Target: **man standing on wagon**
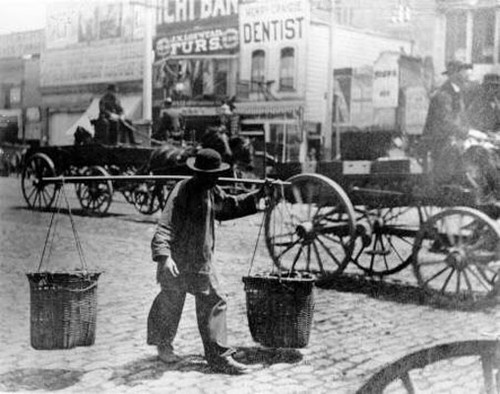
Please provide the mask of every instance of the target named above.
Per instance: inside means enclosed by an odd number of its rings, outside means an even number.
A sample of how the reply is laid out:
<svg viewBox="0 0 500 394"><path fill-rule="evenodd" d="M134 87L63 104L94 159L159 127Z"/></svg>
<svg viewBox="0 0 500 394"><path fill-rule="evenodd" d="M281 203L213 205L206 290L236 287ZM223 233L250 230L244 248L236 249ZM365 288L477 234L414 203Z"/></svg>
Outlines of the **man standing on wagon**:
<svg viewBox="0 0 500 394"><path fill-rule="evenodd" d="M451 61L447 63L446 70L443 74L447 74L447 79L432 96L423 133L424 144L426 149L430 154L432 162L432 170L437 182L461 182L463 175L462 150L462 143L467 137L469 129L465 108L465 90L468 79L468 71L473 66L459 61Z"/></svg>
<svg viewBox="0 0 500 394"><path fill-rule="evenodd" d="M222 161L220 154L212 149L201 149L194 158L188 159L187 165L194 171L195 177L179 182L170 194L152 241L152 259L157 262L157 279L161 286L161 291L155 299L149 313L147 344L157 346L159 358L166 363L179 362L179 357L174 353L172 344L177 331L187 293L195 295L197 320L207 362L213 371L230 374L239 374L247 372L249 368L233 359L234 350L227 344L226 308L226 300L220 288L212 261L215 242L214 220L229 220L256 213L258 200L265 196L268 189L266 184L259 190L242 195L232 196L225 194L216 184L219 175L230 167Z"/></svg>

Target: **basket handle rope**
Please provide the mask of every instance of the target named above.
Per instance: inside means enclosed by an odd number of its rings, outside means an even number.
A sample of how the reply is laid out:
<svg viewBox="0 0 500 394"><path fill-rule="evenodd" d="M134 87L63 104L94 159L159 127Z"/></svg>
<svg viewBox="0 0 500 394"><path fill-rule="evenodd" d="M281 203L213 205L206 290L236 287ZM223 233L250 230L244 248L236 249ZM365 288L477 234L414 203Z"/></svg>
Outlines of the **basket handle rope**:
<svg viewBox="0 0 500 394"><path fill-rule="evenodd" d="M83 271L88 271L87 264L79 236L76 228L68 199L65 190L64 179L62 185L57 192L56 196L55 205L58 209L53 211L47 232L42 253L38 267L38 273L41 269L46 256L49 260L52 252L58 219L61 210L61 206L60 202L61 198L61 194L63 195L70 221L76 248ZM48 251L46 250L49 245Z"/></svg>
<svg viewBox="0 0 500 394"><path fill-rule="evenodd" d="M253 266L255 259L255 257L258 246L262 231L267 215L270 215L272 209L275 203L276 196L274 192L271 198L266 196L265 201L265 206L266 208L264 213L262 216L262 220L260 224L258 233L253 252L248 272L248 276L250 276ZM281 195L284 196L284 185L280 181L279 185L281 186ZM272 262L271 265L271 271L274 272L276 267ZM278 275L281 280L281 270L278 270Z"/></svg>

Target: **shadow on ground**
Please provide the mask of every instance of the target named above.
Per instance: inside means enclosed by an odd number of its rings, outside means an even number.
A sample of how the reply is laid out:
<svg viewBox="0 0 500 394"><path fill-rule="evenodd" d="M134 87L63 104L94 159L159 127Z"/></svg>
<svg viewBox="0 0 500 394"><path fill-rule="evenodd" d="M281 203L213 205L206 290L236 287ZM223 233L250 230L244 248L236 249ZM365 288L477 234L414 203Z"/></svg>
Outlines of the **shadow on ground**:
<svg viewBox="0 0 500 394"><path fill-rule="evenodd" d="M53 391L65 389L77 383L81 378L84 373L83 371L78 371L62 369L40 369L29 368L13 370L0 375L0 391L16 392L19 391L33 391L40 390Z"/></svg>
<svg viewBox="0 0 500 394"><path fill-rule="evenodd" d="M109 212L102 214L97 213L93 214L80 208L71 208L71 214L75 216L90 217L121 217L126 216L126 214L116 213ZM55 207L36 209L23 206L17 206L12 208L12 209L16 210L35 211L49 213L53 213L59 210ZM59 211L62 214L66 215L70 214L67 208L61 208Z"/></svg>
<svg viewBox="0 0 500 394"><path fill-rule="evenodd" d="M471 312L476 311L483 311L486 309L495 307L499 303L499 299L494 297L486 298L481 300L463 299L458 299L443 295L437 292L433 294L427 293L421 288L398 280L371 278L363 275L355 274L347 274L343 273L329 278L317 283L317 288L327 289L331 289L343 292L352 292L365 294L371 297L405 304L424 305L447 310L458 310Z"/></svg>
<svg viewBox="0 0 500 394"><path fill-rule="evenodd" d="M156 380L161 378L164 373L168 371L189 372L195 371L204 374L213 374L205 360L201 355L188 355L183 357L180 362L171 364L166 364L162 362L155 356L137 360L114 369L113 373L110 379L117 386L121 385L134 386L142 383L146 380ZM264 367L279 363L296 363L302 360L302 356L300 352L292 349L275 349L255 347L249 347L247 348L238 348L235 357L238 361L248 365L261 365Z"/></svg>

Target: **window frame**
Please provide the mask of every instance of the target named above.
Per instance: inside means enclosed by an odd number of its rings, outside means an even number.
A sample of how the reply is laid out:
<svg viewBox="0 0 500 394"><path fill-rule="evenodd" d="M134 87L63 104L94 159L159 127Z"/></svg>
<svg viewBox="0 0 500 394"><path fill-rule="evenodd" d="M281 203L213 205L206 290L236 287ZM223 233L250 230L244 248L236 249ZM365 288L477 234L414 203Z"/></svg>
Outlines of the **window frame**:
<svg viewBox="0 0 500 394"><path fill-rule="evenodd" d="M280 92L296 92L297 62L297 48L294 46L285 46L280 48L279 55L280 55L279 72L279 84L278 88ZM283 66L284 52L288 50L292 52L293 56L291 62L291 71L289 76L284 77L283 74L284 68ZM292 80L291 86L283 84L284 78ZM290 56L286 57L289 58Z"/></svg>
<svg viewBox="0 0 500 394"><path fill-rule="evenodd" d="M265 82L266 68L266 60L267 54L265 50L261 48L252 51L251 54L250 80L250 92L260 92L262 89L261 85ZM263 54L260 56L262 59L262 64L260 64L258 70L255 66L254 60L257 58L256 54ZM260 71L260 73L255 73L256 70ZM255 74L259 74L256 79Z"/></svg>

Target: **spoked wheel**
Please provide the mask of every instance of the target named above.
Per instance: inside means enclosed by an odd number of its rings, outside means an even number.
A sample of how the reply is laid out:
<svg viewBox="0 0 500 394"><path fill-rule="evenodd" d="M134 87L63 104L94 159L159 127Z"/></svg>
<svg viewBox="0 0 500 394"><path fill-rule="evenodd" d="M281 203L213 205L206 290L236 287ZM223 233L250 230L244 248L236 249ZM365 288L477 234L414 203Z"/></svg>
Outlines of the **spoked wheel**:
<svg viewBox="0 0 500 394"><path fill-rule="evenodd" d="M311 273L319 279L325 279L332 274L341 273L350 260L355 236L354 210L349 199L340 186L330 179L324 176L315 174L300 174L289 179L290 184L283 187L281 199L273 202L266 213L265 224L266 244L274 264L281 270L305 272Z"/></svg>
<svg viewBox="0 0 500 394"><path fill-rule="evenodd" d="M113 191L112 181L106 180L99 181L85 182L76 184L76 193L81 206L83 210L92 215L104 215L108 210L112 201ZM103 167L97 166L93 166L86 170L83 175L86 176L108 176L107 172Z"/></svg>
<svg viewBox="0 0 500 394"><path fill-rule="evenodd" d="M133 199L134 207L141 213L146 215L150 215L156 212L162 208L162 203L165 197L165 193L163 189L163 185L159 183L152 181L154 182L146 182L139 185L133 192Z"/></svg>
<svg viewBox="0 0 500 394"><path fill-rule="evenodd" d="M461 207L442 211L431 218L424 225L417 236L413 251L412 260L415 274L421 287L429 293L451 296L459 300L471 300L476 301L498 294L500 285L500 231L498 225L486 215L474 209Z"/></svg>
<svg viewBox="0 0 500 394"><path fill-rule="evenodd" d="M446 392L478 393L497 394L500 390L500 384L498 371L500 367L500 342L492 340L472 340L440 344L410 353L381 368L374 374L357 390L355 394L409 393L430 392L434 393L443 392L443 377L451 377L446 382Z"/></svg>
<svg viewBox="0 0 500 394"><path fill-rule="evenodd" d="M42 182L42 177L55 177L56 175L55 167L51 159L46 154L40 153L36 153L28 159L22 174L22 193L29 207L36 209L46 209L50 208L54 200L58 187L55 183L46 183Z"/></svg>
<svg viewBox="0 0 500 394"><path fill-rule="evenodd" d="M436 208L427 206L421 207L409 206L407 207L394 207L365 210L357 210L362 214L358 217L357 224L359 236L356 240L353 256L353 262L368 275L377 276L383 276L395 273L407 267L411 262L410 257L412 253L414 240L422 224L435 212Z"/></svg>

